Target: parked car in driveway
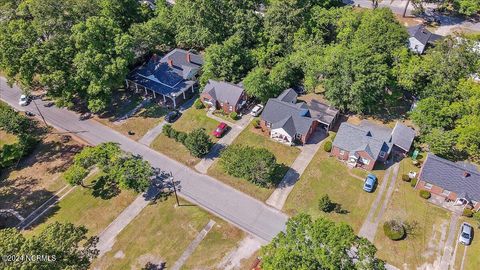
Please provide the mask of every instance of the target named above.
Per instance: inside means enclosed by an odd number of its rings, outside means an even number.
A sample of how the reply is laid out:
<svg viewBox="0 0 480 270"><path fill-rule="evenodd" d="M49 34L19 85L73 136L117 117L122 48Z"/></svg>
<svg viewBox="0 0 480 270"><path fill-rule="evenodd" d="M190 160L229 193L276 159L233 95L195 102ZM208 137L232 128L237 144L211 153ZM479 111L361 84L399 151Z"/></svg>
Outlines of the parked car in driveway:
<svg viewBox="0 0 480 270"><path fill-rule="evenodd" d="M375 186L376 182L376 176L372 174L368 174L368 175L365 180L363 188L364 191L368 192L372 192Z"/></svg>
<svg viewBox="0 0 480 270"><path fill-rule="evenodd" d="M465 222L461 226L459 238L459 242L465 245L470 245L473 235L473 229L471 225Z"/></svg>
<svg viewBox="0 0 480 270"><path fill-rule="evenodd" d="M19 105L21 106L25 106L29 105L30 101L31 103L31 98L29 96L25 95L21 95L19 101Z"/></svg>
<svg viewBox="0 0 480 270"><path fill-rule="evenodd" d="M176 110L172 110L174 111L170 111L165 117L165 121L168 123L172 123L176 121L180 116L182 114Z"/></svg>
<svg viewBox="0 0 480 270"><path fill-rule="evenodd" d="M255 106L254 107L250 113L252 116L257 117L262 111L264 107L263 105L259 104Z"/></svg>
<svg viewBox="0 0 480 270"><path fill-rule="evenodd" d="M226 123L222 122L216 127L217 128L213 131L213 135L217 138L218 138L222 137L226 130L228 129L228 125Z"/></svg>
<svg viewBox="0 0 480 270"><path fill-rule="evenodd" d="M84 113L80 115L79 120L84 121L82 120L86 120L90 118L91 118L92 114L91 116L91 113L87 112L88 113Z"/></svg>

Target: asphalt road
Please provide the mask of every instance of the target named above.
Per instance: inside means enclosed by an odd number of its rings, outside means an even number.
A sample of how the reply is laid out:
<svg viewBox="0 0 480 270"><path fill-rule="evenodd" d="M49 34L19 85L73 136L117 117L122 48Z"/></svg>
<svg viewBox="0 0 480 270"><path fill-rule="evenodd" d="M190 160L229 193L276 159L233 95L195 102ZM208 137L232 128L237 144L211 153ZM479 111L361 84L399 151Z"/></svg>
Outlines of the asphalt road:
<svg viewBox="0 0 480 270"><path fill-rule="evenodd" d="M44 108L42 100L35 100L46 121L60 131L70 132L93 145L111 141L118 143L126 151L141 155L145 159L149 161L153 167L172 172L175 180L180 182L179 195L192 203L196 204L247 232L267 241L271 240L276 234L285 229L285 224L288 218L285 214L268 206L262 202L257 200L226 185L211 177L197 173L188 167L165 156L93 120L79 121L78 114L68 110L54 107ZM18 101L21 94L20 89L16 87L10 88L4 78L0 77L0 99L18 110L28 110L40 115L33 103L26 107L19 106Z"/></svg>

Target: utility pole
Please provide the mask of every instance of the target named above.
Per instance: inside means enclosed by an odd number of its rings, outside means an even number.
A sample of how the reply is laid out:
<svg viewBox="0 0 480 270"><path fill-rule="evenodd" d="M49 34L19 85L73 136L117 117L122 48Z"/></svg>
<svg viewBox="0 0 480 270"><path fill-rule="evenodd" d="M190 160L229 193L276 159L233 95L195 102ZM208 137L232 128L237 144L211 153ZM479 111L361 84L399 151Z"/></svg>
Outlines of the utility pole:
<svg viewBox="0 0 480 270"><path fill-rule="evenodd" d="M176 202L177 206L181 206L180 205L177 193L176 188L174 181L174 178L172 172L170 172L170 176L169 177L172 183L173 187L176 200Z"/></svg>
<svg viewBox="0 0 480 270"><path fill-rule="evenodd" d="M34 104L36 108L44 123L48 128L49 126L46 121L43 115L34 99L32 99L32 101Z"/></svg>
<svg viewBox="0 0 480 270"><path fill-rule="evenodd" d="M406 15L407 9L409 5L410 1L411 0L407 0L407 2L405 6L405 8L403 12L403 16L405 19Z"/></svg>

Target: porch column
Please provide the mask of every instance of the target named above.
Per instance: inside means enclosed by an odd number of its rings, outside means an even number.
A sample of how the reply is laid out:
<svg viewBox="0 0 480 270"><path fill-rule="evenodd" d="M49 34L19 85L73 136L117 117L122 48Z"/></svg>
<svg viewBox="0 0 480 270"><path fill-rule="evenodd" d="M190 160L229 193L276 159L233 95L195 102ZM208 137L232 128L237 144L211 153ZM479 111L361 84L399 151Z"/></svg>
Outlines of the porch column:
<svg viewBox="0 0 480 270"><path fill-rule="evenodd" d="M161 95L163 96L163 100L166 105L166 99L165 95Z"/></svg>
<svg viewBox="0 0 480 270"><path fill-rule="evenodd" d="M174 106L175 109L176 107L176 102L175 98L172 98Z"/></svg>
<svg viewBox="0 0 480 270"><path fill-rule="evenodd" d="M156 95L155 91L152 90L152 91L154 98L155 99L156 99Z"/></svg>
<svg viewBox="0 0 480 270"><path fill-rule="evenodd" d="M184 90L183 94L183 98L186 99L185 92Z"/></svg>
<svg viewBox="0 0 480 270"><path fill-rule="evenodd" d="M127 90L129 87L129 83L127 79L125 80L126 86Z"/></svg>
<svg viewBox="0 0 480 270"><path fill-rule="evenodd" d="M139 84L135 83L135 93L138 93L139 89L138 91L138 85Z"/></svg>
<svg viewBox="0 0 480 270"><path fill-rule="evenodd" d="M146 87L144 87L145 93L145 95L148 95L148 92Z"/></svg>
<svg viewBox="0 0 480 270"><path fill-rule="evenodd" d="M194 89L193 85L191 86L192 92L193 93L194 93Z"/></svg>

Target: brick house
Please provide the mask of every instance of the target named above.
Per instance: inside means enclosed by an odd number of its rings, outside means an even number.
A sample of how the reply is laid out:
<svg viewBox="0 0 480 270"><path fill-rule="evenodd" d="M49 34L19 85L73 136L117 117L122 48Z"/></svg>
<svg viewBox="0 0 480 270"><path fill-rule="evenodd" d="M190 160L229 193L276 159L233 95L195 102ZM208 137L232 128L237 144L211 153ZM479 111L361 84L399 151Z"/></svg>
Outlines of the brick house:
<svg viewBox="0 0 480 270"><path fill-rule="evenodd" d="M322 127L328 131L338 116L338 110L317 101L311 101L310 106L303 102L297 103L297 93L292 89L287 89L276 98L269 99L260 117L260 124L263 130L267 130L271 138L279 142L291 145L298 144L305 144L318 127Z"/></svg>
<svg viewBox="0 0 480 270"><path fill-rule="evenodd" d="M422 190L426 190L432 193L454 202L455 205L472 208L477 212L480 208L480 174L475 165L463 162L458 162L456 163L439 157L429 152L418 177L418 181L415 188Z"/></svg>
<svg viewBox="0 0 480 270"><path fill-rule="evenodd" d="M393 130L389 128L364 120L358 125L354 125L346 122L342 123L333 142L331 154L341 160L346 162L351 167L359 167L368 170L372 170L377 163L382 163L386 161L392 152L400 154L407 154L415 136L414 130L398 122L396 124Z"/></svg>
<svg viewBox="0 0 480 270"><path fill-rule="evenodd" d="M221 109L228 114L232 112L237 112L245 105L247 100L247 96L242 86L224 82L209 80L203 91L200 96L200 99L205 106L209 108Z"/></svg>

